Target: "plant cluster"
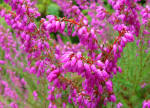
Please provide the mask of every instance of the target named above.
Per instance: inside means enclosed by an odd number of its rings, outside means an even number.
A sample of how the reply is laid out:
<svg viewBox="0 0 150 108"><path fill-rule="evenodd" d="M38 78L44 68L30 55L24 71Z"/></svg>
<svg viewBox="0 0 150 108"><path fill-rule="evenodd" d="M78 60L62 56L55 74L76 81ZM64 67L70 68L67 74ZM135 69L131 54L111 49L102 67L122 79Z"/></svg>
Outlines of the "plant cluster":
<svg viewBox="0 0 150 108"><path fill-rule="evenodd" d="M149 36L150 32L150 7L148 4L144 7L137 3L140 0L107 0L114 10L114 12L108 12L101 0L75 0L76 4L75 6L72 0L52 0L59 5L65 17L59 17L51 15L47 15L46 18L41 18L38 25L35 20L41 15L36 7L36 0L3 0L11 7L11 11L3 7L0 7L0 15L12 29L13 33L2 26L0 26L0 43L1 51L4 53L0 59L0 93L4 97L2 102L0 103L0 107L8 107L17 108L20 106L28 107L33 105L27 98L30 96L28 87L30 82L25 80L29 78L30 75L36 76L37 80L37 86L41 84L41 91L35 90L33 93L34 100L40 101L37 94L41 93L43 106L49 101L48 108L66 107L68 103L72 104L80 108L101 108L111 102L116 102L116 97L114 93L112 79L118 72L122 73L122 69L118 65L118 59L121 58L121 54L128 43L137 41L137 45L143 42L143 38L147 38L146 42L147 46L146 52L149 52L150 42ZM78 37L80 43L74 44L69 42L65 43L62 40L61 36L68 37ZM144 101L143 106L144 108L149 107L149 101ZM24 72L19 75L15 72L18 67L20 69ZM116 108L120 108L123 104L119 103ZM87 12L83 14L82 10L87 10ZM90 21L86 16L93 18ZM56 37L55 40L52 36L53 33ZM27 76L24 78L25 72ZM7 101L10 101L8 105Z"/></svg>

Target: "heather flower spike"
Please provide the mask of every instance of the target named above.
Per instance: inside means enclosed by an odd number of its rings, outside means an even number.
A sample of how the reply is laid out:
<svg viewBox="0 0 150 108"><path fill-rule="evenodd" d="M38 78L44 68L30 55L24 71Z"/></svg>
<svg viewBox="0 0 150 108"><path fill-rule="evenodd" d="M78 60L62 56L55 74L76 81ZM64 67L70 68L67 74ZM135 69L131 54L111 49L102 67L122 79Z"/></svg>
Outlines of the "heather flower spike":
<svg viewBox="0 0 150 108"><path fill-rule="evenodd" d="M44 107L43 105L49 108L66 108L70 105L81 108L102 108L110 102L116 104L118 98L116 97L114 89L113 79L116 75L125 72L119 65L118 61L121 57L127 44L137 40L137 46L142 49L140 45L146 46L145 51L148 53L150 45L149 35L150 13L150 7L147 2L146 7L143 7L138 4L138 0L107 0L108 4L112 7L113 11L110 13L101 0L58 0L53 0L60 8L64 16L63 18L52 15L48 15L44 18L40 18L41 16L36 5L36 0L3 0L10 8L10 10L0 6L0 15L11 29L6 29L0 25L0 92L3 101L0 100L0 108L6 107L16 108L23 107L27 108L34 107ZM148 99L143 102L143 108L150 107L150 103ZM74 43L70 41L64 42L69 39L77 39L78 42ZM118 108L125 106L120 102L115 106ZM29 96L33 97L34 102L30 102L31 98ZM146 41L142 39L149 37ZM143 63L143 59L141 59L141 63Z"/></svg>

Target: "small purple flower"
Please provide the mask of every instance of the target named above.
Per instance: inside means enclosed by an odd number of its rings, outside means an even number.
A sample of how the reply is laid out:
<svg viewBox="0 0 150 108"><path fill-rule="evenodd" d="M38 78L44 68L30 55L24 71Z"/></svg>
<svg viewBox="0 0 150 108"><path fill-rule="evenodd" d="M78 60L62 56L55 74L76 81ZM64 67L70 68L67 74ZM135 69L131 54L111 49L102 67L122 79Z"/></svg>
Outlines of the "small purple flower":
<svg viewBox="0 0 150 108"><path fill-rule="evenodd" d="M150 108L150 100L144 100L142 108Z"/></svg>
<svg viewBox="0 0 150 108"><path fill-rule="evenodd" d="M125 35L126 39L130 42L133 42L134 41L134 37L133 34L129 33L125 33Z"/></svg>
<svg viewBox="0 0 150 108"><path fill-rule="evenodd" d="M112 82L113 81L109 80L105 83L106 85L106 87L109 93L110 91L110 94L113 90L112 86L113 88Z"/></svg>
<svg viewBox="0 0 150 108"><path fill-rule="evenodd" d="M11 108L19 108L17 104L15 102L11 102L10 105Z"/></svg>
<svg viewBox="0 0 150 108"><path fill-rule="evenodd" d="M66 108L66 103L63 103L63 108Z"/></svg>
<svg viewBox="0 0 150 108"><path fill-rule="evenodd" d="M116 102L116 96L113 94L112 94L109 99L110 99L111 102Z"/></svg>
<svg viewBox="0 0 150 108"><path fill-rule="evenodd" d="M76 62L76 58L74 56L71 61L71 66L74 66Z"/></svg>
<svg viewBox="0 0 150 108"><path fill-rule="evenodd" d="M117 104L117 108L119 108L123 106L124 105L120 102Z"/></svg>
<svg viewBox="0 0 150 108"><path fill-rule="evenodd" d="M82 60L78 60L77 65L79 69L83 66Z"/></svg>
<svg viewBox="0 0 150 108"><path fill-rule="evenodd" d="M141 88L143 88L148 84L144 82L141 86Z"/></svg>
<svg viewBox="0 0 150 108"><path fill-rule="evenodd" d="M34 100L37 100L37 97L38 95L36 91L33 91Z"/></svg>
<svg viewBox="0 0 150 108"><path fill-rule="evenodd" d="M101 20L103 20L106 16L105 8L104 8L101 6L100 6L95 10L97 11L97 15L96 16Z"/></svg>
<svg viewBox="0 0 150 108"><path fill-rule="evenodd" d="M4 60L0 60L0 64L3 65L5 64L5 61Z"/></svg>
<svg viewBox="0 0 150 108"><path fill-rule="evenodd" d="M61 22L61 31L63 32L65 28L65 22Z"/></svg>

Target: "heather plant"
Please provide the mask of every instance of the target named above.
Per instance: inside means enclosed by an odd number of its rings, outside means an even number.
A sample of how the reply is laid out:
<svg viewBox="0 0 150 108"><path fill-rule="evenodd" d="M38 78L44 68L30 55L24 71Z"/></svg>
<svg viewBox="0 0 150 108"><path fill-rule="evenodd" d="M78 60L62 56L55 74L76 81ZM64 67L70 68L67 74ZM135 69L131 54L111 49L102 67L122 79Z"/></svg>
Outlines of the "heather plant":
<svg viewBox="0 0 150 108"><path fill-rule="evenodd" d="M26 108L47 108L69 108L73 107L86 108L97 108L110 107L115 108L128 107L132 108L135 106L145 108L150 106L149 98L149 77L148 77L150 69L148 65L150 64L150 55L149 51L150 43L150 10L149 1L147 1L145 6L140 5L138 0L109 0L107 1L112 10L109 9L102 0L52 0L61 8L54 9L56 12L60 9L64 16L60 18L57 12L56 15L49 15L49 13L53 13L52 10L53 5L49 5L48 16L41 18L41 14L36 6L37 0L4 0L5 3L9 8L2 6L0 8L0 16L10 28L3 27L3 23L0 27L0 88L0 108L10 107L15 108L25 107ZM73 38L78 40L75 43L71 41ZM134 98L130 98L131 94Z"/></svg>

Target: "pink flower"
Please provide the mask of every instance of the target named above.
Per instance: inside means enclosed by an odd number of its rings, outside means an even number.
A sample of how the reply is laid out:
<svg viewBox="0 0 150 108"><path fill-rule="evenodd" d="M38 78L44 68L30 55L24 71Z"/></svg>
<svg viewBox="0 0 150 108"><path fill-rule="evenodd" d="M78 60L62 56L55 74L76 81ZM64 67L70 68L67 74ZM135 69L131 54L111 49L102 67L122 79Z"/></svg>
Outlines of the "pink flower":
<svg viewBox="0 0 150 108"><path fill-rule="evenodd" d="M144 100L142 108L150 108L150 100Z"/></svg>
<svg viewBox="0 0 150 108"><path fill-rule="evenodd" d="M3 65L5 64L5 61L4 60L0 60L0 64Z"/></svg>
<svg viewBox="0 0 150 108"><path fill-rule="evenodd" d="M36 91L33 91L34 100L37 100L37 97L38 95Z"/></svg>
<svg viewBox="0 0 150 108"><path fill-rule="evenodd" d="M120 102L117 104L117 108L119 108L123 106L124 105Z"/></svg>

